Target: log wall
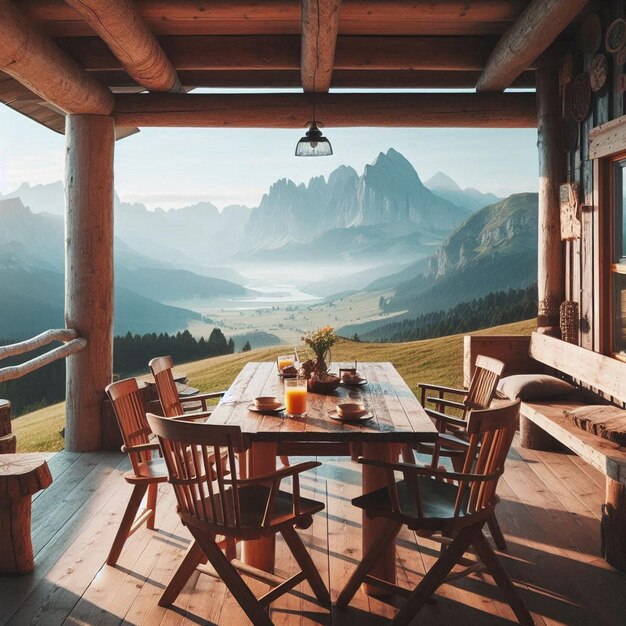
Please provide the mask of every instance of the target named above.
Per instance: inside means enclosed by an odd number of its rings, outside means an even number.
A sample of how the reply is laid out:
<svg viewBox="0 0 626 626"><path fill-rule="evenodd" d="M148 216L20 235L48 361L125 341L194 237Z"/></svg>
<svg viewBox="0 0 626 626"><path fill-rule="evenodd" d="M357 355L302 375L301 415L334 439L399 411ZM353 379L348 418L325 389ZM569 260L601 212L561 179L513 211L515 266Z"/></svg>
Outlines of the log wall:
<svg viewBox="0 0 626 626"><path fill-rule="evenodd" d="M613 20L625 14L625 0L613 0L601 4L598 10L602 24L602 45L599 51L605 54L609 60L609 70L608 85L601 92L592 94L591 108L587 118L580 123L578 148L568 154L568 181L577 182L581 187L580 200L583 205L580 215L582 234L581 238L565 242L565 299L579 302L580 312L579 345L600 352L606 351L606 329L609 322L609 312L602 309L607 297L602 285L603 275L606 269L602 263L605 211L597 182L598 177L594 175L594 161L589 158L589 133L593 128L624 115L624 93L620 92L617 85L624 68L618 64L615 56L605 52L604 41L607 29ZM593 55L585 53L577 46L573 50L571 75L575 76L580 72L589 70ZM564 111L567 104L567 89L563 94Z"/></svg>

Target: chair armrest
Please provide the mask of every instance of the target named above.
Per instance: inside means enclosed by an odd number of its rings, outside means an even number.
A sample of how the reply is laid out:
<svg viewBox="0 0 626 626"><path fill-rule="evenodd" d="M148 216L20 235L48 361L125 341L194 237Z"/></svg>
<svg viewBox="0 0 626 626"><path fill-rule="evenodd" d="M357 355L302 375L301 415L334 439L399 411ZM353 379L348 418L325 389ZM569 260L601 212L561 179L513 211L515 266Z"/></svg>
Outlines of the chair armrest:
<svg viewBox="0 0 626 626"><path fill-rule="evenodd" d="M123 445L120 450L125 453L132 453L136 452L147 451L160 450L160 446L158 442L151 443L139 444L133 446L129 446Z"/></svg>
<svg viewBox="0 0 626 626"><path fill-rule="evenodd" d="M450 393L464 396L468 395L468 390L449 387L447 386L425 383L418 383L418 387L424 390L432 390L439 391L445 393Z"/></svg>
<svg viewBox="0 0 626 626"><path fill-rule="evenodd" d="M192 421L205 418L209 418L212 414L212 411L193 411L195 412L184 413L178 416L173 416L167 419L187 421L192 420Z"/></svg>
<svg viewBox="0 0 626 626"><path fill-rule="evenodd" d="M400 462L389 462L359 457L358 463L365 465L376 467L393 471L406 472L416 476L421 476L459 481L489 481L501 475L501 473L479 474L456 472L450 472L444 469L419 466L413 464Z"/></svg>
<svg viewBox="0 0 626 626"><path fill-rule="evenodd" d="M445 407L455 408L463 410L467 408L464 403L437 397L431 396L426 398L426 401L435 404L442 405Z"/></svg>
<svg viewBox="0 0 626 626"><path fill-rule="evenodd" d="M220 391L218 392L204 393L200 393L188 396L180 397L180 402L190 402L203 400L223 397L226 393L226 391Z"/></svg>
<svg viewBox="0 0 626 626"><path fill-rule="evenodd" d="M281 468L277 471L250 477L252 478L236 480L240 486L248 486L265 483L271 481L281 480L286 477L301 473L310 469L320 466L322 462L314 461L308 461ZM229 479L224 481L227 482L233 482Z"/></svg>
<svg viewBox="0 0 626 626"><path fill-rule="evenodd" d="M428 408L424 409L428 416L437 421L437 423L441 422L450 425L462 428L467 428L467 421L463 419L450 416L438 411Z"/></svg>

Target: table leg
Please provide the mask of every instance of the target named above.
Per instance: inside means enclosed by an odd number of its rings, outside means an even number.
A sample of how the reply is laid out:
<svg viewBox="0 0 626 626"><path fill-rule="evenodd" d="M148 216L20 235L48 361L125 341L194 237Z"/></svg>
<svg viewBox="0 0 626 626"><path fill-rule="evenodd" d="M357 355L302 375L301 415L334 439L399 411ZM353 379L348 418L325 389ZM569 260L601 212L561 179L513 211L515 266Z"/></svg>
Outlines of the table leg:
<svg viewBox="0 0 626 626"><path fill-rule="evenodd" d="M395 543L392 542L379 557L377 563L369 573L374 576L394 584L396 583L396 554ZM397 445L363 442L363 453L364 458L386 461L397 461L398 455ZM375 543L386 523L384 519L369 519L363 512L362 523L362 549L364 554L368 551L371 545ZM384 471L379 468L362 465L362 493L369 493L387 485ZM368 595L379 596L390 595L381 589L363 582L362 588Z"/></svg>
<svg viewBox="0 0 626 626"><path fill-rule="evenodd" d="M242 551L242 562L271 573L274 573L275 557L275 535L259 539L243 542ZM257 475L276 471L276 453L277 451L275 443L255 443L248 452L248 477L251 478Z"/></svg>

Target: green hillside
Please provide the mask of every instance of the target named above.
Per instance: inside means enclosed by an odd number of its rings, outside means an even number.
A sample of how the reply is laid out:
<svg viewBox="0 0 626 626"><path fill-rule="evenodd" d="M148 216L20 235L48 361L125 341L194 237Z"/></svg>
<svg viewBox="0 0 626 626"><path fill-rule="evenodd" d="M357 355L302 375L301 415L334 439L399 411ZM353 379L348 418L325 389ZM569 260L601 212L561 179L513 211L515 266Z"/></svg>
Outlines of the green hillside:
<svg viewBox="0 0 626 626"><path fill-rule="evenodd" d="M391 361L412 388L420 381L443 383L459 386L462 381L463 347L463 335L454 335L448 337L396 344L377 344L343 341L333 349L333 360ZM218 357L186 364L177 364L177 370L186 372L191 384L205 391L215 391L228 388L242 367L249 361L273 360L284 350L284 346ZM16 435L20 451L55 451L63 448L63 440L59 434L65 423L64 402L13 419L13 429ZM535 327L535 319L474 332L478 335L530 334Z"/></svg>

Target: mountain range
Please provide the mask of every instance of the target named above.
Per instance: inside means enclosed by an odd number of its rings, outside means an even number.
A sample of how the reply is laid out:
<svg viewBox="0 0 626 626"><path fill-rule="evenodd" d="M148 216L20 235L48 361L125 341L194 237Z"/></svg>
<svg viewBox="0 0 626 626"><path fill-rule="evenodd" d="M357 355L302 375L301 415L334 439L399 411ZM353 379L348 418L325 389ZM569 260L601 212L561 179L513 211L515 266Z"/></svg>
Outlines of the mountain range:
<svg viewBox="0 0 626 626"><path fill-rule="evenodd" d="M368 291L392 290L392 295L384 305L387 313L400 313L402 318L410 318L436 311L446 311L460 302L474 300L492 292L524 288L537 282L537 221L538 195L534 193L515 194L479 210L453 231L430 258L421 260L398 272L373 281L367 286ZM385 320L341 328L343 335L361 334L385 323Z"/></svg>
<svg viewBox="0 0 626 626"><path fill-rule="evenodd" d="M235 268L251 264L292 262L338 264L337 283L311 284L311 292L326 295L341 290L394 288L394 294L387 304L388 310L418 312L452 305L464 297L482 271L503 275L498 284L507 282L510 273L520 270L519 287L528 276L515 265L511 271L495 262L499 255L508 258L519 252L517 260L532 264L531 244L505 243L507 229L517 233L524 218L533 221L528 209L536 200L531 193L483 206L497 197L461 187L440 172L424 184L408 160L392 148L367 165L360 176L352 167L340 166L326 178L319 176L302 185L284 178L273 183L256 208L232 205L220 211L208 201L177 209L150 211L141 203L127 203L115 198L116 332L171 332L184 328L200 315L168 304L180 300L255 295L244 287L245 279ZM13 322L5 324L4 311L0 321L1 335L17 338L63 323L64 220L64 186L59 182L48 185L24 185L0 199L0 271L6 312ZM487 289L489 282L485 273L475 290ZM533 226L528 223L526 235L530 236ZM536 214L534 220L536 248Z"/></svg>

